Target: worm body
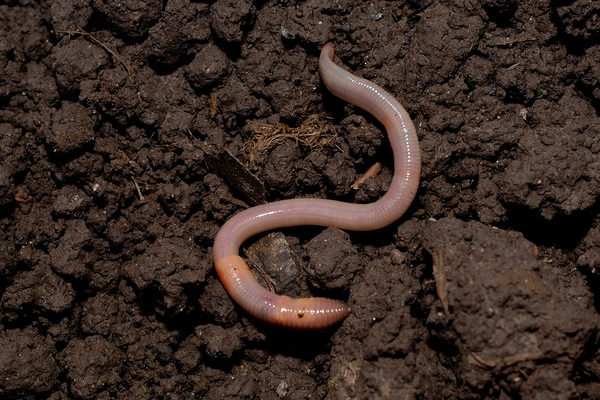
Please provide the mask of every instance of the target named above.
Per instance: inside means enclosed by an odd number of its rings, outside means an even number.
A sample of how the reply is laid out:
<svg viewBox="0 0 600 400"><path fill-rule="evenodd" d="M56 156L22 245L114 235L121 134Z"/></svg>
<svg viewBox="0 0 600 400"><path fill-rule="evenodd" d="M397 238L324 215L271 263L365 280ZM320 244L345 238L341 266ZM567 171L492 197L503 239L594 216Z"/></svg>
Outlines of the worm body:
<svg viewBox="0 0 600 400"><path fill-rule="evenodd" d="M277 228L304 225L331 226L346 230L365 231L379 229L397 220L409 207L416 193L419 183L421 163L419 146L415 128L407 112L390 94L372 82L355 76L333 63L334 45L328 42L322 49L319 62L320 75L325 85L332 94L367 111L378 119L386 128L394 157L394 175L387 193L376 202L368 204L355 204L323 199L293 199L274 202L247 209L235 215L224 224L216 236L213 248L213 255L216 271L223 285L234 301L254 317L267 323L294 329L322 329L341 321L351 310L344 303L325 298L303 298L295 299L270 292L260 285L243 259L238 255L241 244L250 237L259 233Z"/></svg>

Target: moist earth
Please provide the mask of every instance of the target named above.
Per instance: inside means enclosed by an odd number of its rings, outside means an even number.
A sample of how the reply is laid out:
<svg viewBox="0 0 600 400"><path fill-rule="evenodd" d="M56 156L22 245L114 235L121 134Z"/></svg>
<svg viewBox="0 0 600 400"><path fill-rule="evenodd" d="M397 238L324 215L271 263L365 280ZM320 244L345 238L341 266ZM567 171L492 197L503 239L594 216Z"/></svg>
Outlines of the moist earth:
<svg viewBox="0 0 600 400"><path fill-rule="evenodd" d="M600 398L599 304L600 264L600 3L581 0L407 1L194 1L11 0L0 5L0 375L0 397L7 399L196 399L593 399ZM372 117L329 94L318 78L318 53L325 42L334 41L339 65L386 88L405 106L417 125L423 160L422 182L412 207L398 222L376 232L343 232L333 228L295 227L253 238L242 250L264 285L292 296L324 295L347 301L353 312L337 327L316 333L289 332L257 322L233 304L212 270L211 247L218 228L235 213L259 202L306 196L365 203L381 197L391 178L392 155L382 128ZM307 120L332 125L327 140L313 142L290 135L274 139L259 152L248 152L255 124L294 133ZM382 170L353 190L354 181L378 161Z"/></svg>

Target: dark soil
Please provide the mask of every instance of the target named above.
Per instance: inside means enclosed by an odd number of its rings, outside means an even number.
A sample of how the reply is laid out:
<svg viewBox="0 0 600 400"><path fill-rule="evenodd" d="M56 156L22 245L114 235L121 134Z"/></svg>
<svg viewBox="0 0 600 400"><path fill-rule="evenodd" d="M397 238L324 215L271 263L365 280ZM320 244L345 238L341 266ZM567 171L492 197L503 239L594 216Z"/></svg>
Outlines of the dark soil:
<svg viewBox="0 0 600 400"><path fill-rule="evenodd" d="M600 201L600 3L586 0L384 1L203 1L9 0L0 5L0 395L5 399L236 399L600 399ZM370 234L309 227L290 228L243 250L269 274L276 291L296 296L323 295L347 300L353 311L339 327L316 333L287 332L258 323L233 304L212 271L211 242L224 221L262 196L269 201L305 196L369 203L383 194L390 179L391 153L384 133L373 118L328 94L318 75L318 51L327 40L335 43L339 63L393 92L416 121L423 154L422 184L412 207L398 223ZM322 112L338 132L334 143L318 147L286 139L251 158L243 151L250 138L249 122L296 126ZM249 197L219 160L228 151L248 166L260 190ZM384 169L355 191L351 183L377 161ZM290 260L283 267L272 266L272 248Z"/></svg>

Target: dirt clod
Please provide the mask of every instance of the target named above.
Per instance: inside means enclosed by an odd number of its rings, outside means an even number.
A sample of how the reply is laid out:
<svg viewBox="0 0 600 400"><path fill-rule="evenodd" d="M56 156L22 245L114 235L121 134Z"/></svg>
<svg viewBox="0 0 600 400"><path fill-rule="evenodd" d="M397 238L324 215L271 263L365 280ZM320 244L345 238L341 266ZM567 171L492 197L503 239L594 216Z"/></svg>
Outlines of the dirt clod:
<svg viewBox="0 0 600 400"><path fill-rule="evenodd" d="M466 355L457 365L457 373L461 374L469 385L482 391L491 380L500 385L512 385L509 381L503 382L501 375L512 377L511 372L525 367L534 371L538 379L543 380L550 376L558 383L558 387L536 389L552 397L568 398L574 394L574 384L570 376L586 346L600 326L600 318L592 311L575 302L557 295L557 291L545 283L538 274L540 267L531 244L519 234L486 227L477 222L465 223L449 217L430 224L424 230L424 243L438 269L444 271L447 303L452 329L440 332L447 348L457 347L459 352ZM555 354L561 354L561 362L547 362ZM540 382L529 381L528 386L536 386ZM525 387L526 393L533 388Z"/></svg>
<svg viewBox="0 0 600 400"><path fill-rule="evenodd" d="M22 331L14 328L14 330L5 330L0 337L1 350L0 355L0 377L1 381L0 392L3 396L12 397L26 396L30 394L42 394L49 391L54 387L60 371L54 357L55 352L51 343L33 331L29 330Z"/></svg>
<svg viewBox="0 0 600 400"><path fill-rule="evenodd" d="M335 290L346 290L358 268L359 264L357 257L357 251L352 245L348 234L338 229L332 228L327 228L321 233L313 238L307 245L308 258L310 259L307 270L310 283L315 287L320 289Z"/></svg>

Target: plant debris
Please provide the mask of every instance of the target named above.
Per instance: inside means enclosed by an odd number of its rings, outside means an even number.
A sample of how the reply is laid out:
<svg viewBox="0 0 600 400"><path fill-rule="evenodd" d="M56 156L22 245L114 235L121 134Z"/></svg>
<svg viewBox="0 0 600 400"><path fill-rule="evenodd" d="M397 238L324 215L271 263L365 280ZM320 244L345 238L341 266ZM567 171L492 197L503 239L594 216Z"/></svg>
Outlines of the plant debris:
<svg viewBox="0 0 600 400"><path fill-rule="evenodd" d="M254 121L249 122L246 127L251 134L250 138L244 145L243 150L250 164L254 163L258 154L265 152L288 139L294 140L297 144L301 144L311 149L331 146L336 142L338 135L333 125L323 113L318 113L311 115L297 127L291 127L283 123L270 124L262 122Z"/></svg>

